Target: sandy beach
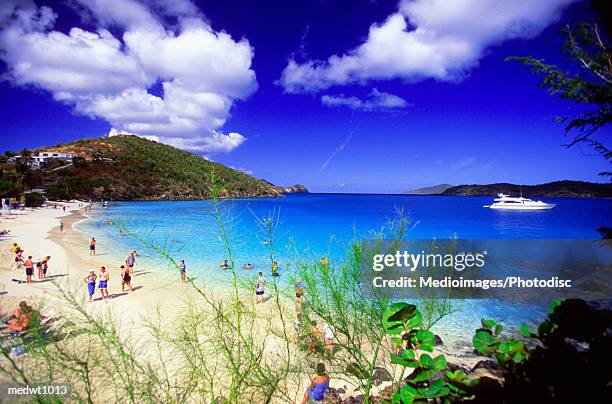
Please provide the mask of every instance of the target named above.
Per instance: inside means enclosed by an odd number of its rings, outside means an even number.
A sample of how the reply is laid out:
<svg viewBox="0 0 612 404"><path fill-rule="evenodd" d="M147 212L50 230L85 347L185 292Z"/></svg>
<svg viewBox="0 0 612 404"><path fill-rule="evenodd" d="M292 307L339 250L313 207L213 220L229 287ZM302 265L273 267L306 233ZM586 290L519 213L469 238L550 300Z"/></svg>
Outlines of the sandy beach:
<svg viewBox="0 0 612 404"><path fill-rule="evenodd" d="M33 210L14 211L1 217L0 228L11 232L0 240L0 312L4 315L11 312L23 300L40 308L42 315L59 318L72 316L74 307L68 307L59 289L69 292L82 301L86 301L86 287L83 279L92 268L98 274L100 266L104 266L110 271L109 292L111 298L107 301L102 301L98 288L95 293L93 302L84 304L88 314L105 318L110 315L118 323L119 333L145 347L151 337L145 319L174 319L201 297L189 284L185 285L181 283L178 273L165 273L137 264L132 279L133 293L121 292L120 267L129 248L124 252L106 251L103 245L98 244L95 256L89 256L89 235L81 234L74 226L76 222L89 218L82 203L65 203L66 209L45 207ZM14 254L11 250L12 243L18 243L24 250L24 257L32 255L34 262L47 255L51 256L46 280L38 280L36 268L31 285L20 281L25 281L25 268L14 263ZM266 331L282 325L270 301L260 305L251 304L253 297L250 293L240 292L240 299L255 310L257 322ZM299 402L309 380L310 372L303 373L296 367L287 383L293 399ZM266 335L261 342L265 353L273 358L278 347L285 344L281 337ZM227 299L230 295L228 291L218 285L206 291L214 293L215 299ZM292 312L293 304L288 300L282 302L283 311ZM347 389L347 381L337 380L331 385ZM299 358L305 355L294 346L291 352ZM138 353L146 358L150 353L145 349ZM0 376L0 384L7 385L11 384ZM292 324L293 317L286 316L287 324ZM60 221L65 225L60 232Z"/></svg>

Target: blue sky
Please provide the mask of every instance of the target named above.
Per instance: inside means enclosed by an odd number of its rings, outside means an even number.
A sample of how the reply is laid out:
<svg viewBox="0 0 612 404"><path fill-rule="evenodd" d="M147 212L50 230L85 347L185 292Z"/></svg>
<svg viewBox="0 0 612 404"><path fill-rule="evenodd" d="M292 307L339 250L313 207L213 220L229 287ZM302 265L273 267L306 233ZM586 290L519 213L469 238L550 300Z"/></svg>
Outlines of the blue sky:
<svg viewBox="0 0 612 404"><path fill-rule="evenodd" d="M7 1L0 8L3 80L0 84L0 148L16 150L101 135L114 128L176 145L278 184L302 183L314 192L394 192L441 183L451 184L505 182L531 184L563 179L602 181L596 174L608 168L605 162L587 151L565 148L562 127L552 118L578 111L575 105L553 99L537 86L538 79L519 63L503 61L509 55L531 55L565 65L560 30L565 23L589 17L586 3L568 0L518 1L509 8L497 0L465 0L453 8L436 1L243 1L203 2L150 0L145 2L125 1L113 7L116 0L77 0L66 2Z"/></svg>

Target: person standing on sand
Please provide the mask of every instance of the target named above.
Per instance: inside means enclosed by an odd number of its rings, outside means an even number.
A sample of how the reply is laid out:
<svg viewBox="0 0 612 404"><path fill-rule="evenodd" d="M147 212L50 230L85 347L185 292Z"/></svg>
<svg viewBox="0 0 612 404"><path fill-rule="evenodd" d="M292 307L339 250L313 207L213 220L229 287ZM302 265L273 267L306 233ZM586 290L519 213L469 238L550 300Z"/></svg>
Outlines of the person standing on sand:
<svg viewBox="0 0 612 404"><path fill-rule="evenodd" d="M51 258L51 256L47 256L39 263L41 263L42 275L42 279L46 279L46 275L48 268L48 262Z"/></svg>
<svg viewBox="0 0 612 404"><path fill-rule="evenodd" d="M302 306L304 294L305 285L304 285L301 277L299 277L296 284L294 289L295 291L296 298L294 303L295 307L296 315L301 315L302 310Z"/></svg>
<svg viewBox="0 0 612 404"><path fill-rule="evenodd" d="M108 288L109 274L105 267L101 265L99 278L100 278L99 282L98 287L100 291L102 299L103 300L107 301L108 297L109 299Z"/></svg>
<svg viewBox="0 0 612 404"><path fill-rule="evenodd" d="M89 247L90 251L90 256L95 256L96 254L96 243L97 243L94 237L92 237Z"/></svg>
<svg viewBox="0 0 612 404"><path fill-rule="evenodd" d="M125 262L127 266L130 276L133 274L133 267L135 266L136 258L136 254L137 256L136 250L132 250L127 256Z"/></svg>
<svg viewBox="0 0 612 404"><path fill-rule="evenodd" d="M183 284L186 284L186 265L184 260L181 260L179 263L178 267L180 272L180 277Z"/></svg>
<svg viewBox="0 0 612 404"><path fill-rule="evenodd" d="M59 228L60 228L60 232L63 232L64 226L64 225L63 221L60 221Z"/></svg>
<svg viewBox="0 0 612 404"><path fill-rule="evenodd" d="M133 290L131 284L131 277L128 269L123 265L121 267L121 275L122 283L121 281L122 288L122 292L123 292L126 285L129 289L129 293L133 292Z"/></svg>
<svg viewBox="0 0 612 404"><path fill-rule="evenodd" d="M89 298L88 301L90 304L93 300L93 296L95 292L95 284L97 277L94 270L91 270L89 274L89 275L84 278L84 282L87 284L88 290L88 294Z"/></svg>
<svg viewBox="0 0 612 404"><path fill-rule="evenodd" d="M32 256L28 256L28 258L23 263L25 267L26 273L26 283L32 283L32 278L31 280L34 270L34 265L32 260Z"/></svg>
<svg viewBox="0 0 612 404"><path fill-rule="evenodd" d="M256 290L255 295L256 293L256 303L263 303L264 301L264 297L266 280L264 279L262 271L257 274L259 275L255 285Z"/></svg>

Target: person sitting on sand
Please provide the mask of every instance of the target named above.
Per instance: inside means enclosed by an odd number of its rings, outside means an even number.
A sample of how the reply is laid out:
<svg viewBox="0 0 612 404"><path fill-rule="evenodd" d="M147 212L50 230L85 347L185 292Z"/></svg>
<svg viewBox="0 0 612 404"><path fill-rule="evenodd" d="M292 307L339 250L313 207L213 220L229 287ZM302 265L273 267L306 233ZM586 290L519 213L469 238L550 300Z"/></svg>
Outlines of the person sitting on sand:
<svg viewBox="0 0 612 404"><path fill-rule="evenodd" d="M180 274L180 277L183 284L186 284L186 265L184 260L181 260L178 266Z"/></svg>
<svg viewBox="0 0 612 404"><path fill-rule="evenodd" d="M253 265L249 263L248 263L244 265L243 266L242 268L246 270L249 270L253 268Z"/></svg>
<svg viewBox="0 0 612 404"><path fill-rule="evenodd" d="M129 288L129 293L133 292L133 289L131 285L131 276L128 269L123 265L122 264L120 268L121 270L121 282L122 292L124 291L126 286Z"/></svg>
<svg viewBox="0 0 612 404"><path fill-rule="evenodd" d="M109 273L108 272L104 266L100 266L100 273L99 278L100 278L98 286L99 289L101 294L102 300L107 301L109 297L108 290Z"/></svg>
<svg viewBox="0 0 612 404"><path fill-rule="evenodd" d="M96 242L95 238L92 237L92 238L89 245L90 252L90 256L95 256L96 254Z"/></svg>
<svg viewBox="0 0 612 404"><path fill-rule="evenodd" d="M262 272L258 272L258 278L255 285L256 293L256 303L262 303L264 300L265 287L266 281L264 277Z"/></svg>
<svg viewBox="0 0 612 404"><path fill-rule="evenodd" d="M318 401L323 401L325 397L326 392L329 387L330 379L326 372L325 365L322 363L318 363L316 366L316 376L312 379L311 384L307 389L302 400L302 404L306 404L309 400Z"/></svg>
<svg viewBox="0 0 612 404"><path fill-rule="evenodd" d="M84 278L84 281L87 285L88 291L88 295L89 297L88 302L92 302L94 293L95 293L95 287L97 276L94 270L89 271L89 275Z"/></svg>
<svg viewBox="0 0 612 404"><path fill-rule="evenodd" d="M20 309L20 313L18 317L13 320L9 320L8 325L9 330L17 332L21 332L29 328L31 323L34 312L31 306L26 305L26 306Z"/></svg>
<svg viewBox="0 0 612 404"><path fill-rule="evenodd" d="M311 323L310 331L309 329L310 335L306 338L307 350L309 352L316 352L318 348L320 342L323 338L320 330L318 329L316 321L313 320Z"/></svg>
<svg viewBox="0 0 612 404"><path fill-rule="evenodd" d="M225 269L224 270L229 268L228 260L226 259L220 266L221 269Z"/></svg>
<svg viewBox="0 0 612 404"><path fill-rule="evenodd" d="M32 256L28 256L28 258L23 262L26 272L26 283L32 283L32 279L31 279L34 272L34 264L32 260Z"/></svg>

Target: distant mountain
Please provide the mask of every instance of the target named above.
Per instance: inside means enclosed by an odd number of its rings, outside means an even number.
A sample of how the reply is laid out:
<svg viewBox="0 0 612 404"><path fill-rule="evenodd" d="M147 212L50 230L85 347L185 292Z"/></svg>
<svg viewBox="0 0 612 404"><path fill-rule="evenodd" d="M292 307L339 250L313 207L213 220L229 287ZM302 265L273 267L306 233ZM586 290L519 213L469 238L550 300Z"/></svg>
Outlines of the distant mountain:
<svg viewBox="0 0 612 404"><path fill-rule="evenodd" d="M478 196L496 196L499 192L513 196L517 196L521 194L525 197L565 197L588 198L608 198L612 197L612 183L596 183L565 180L536 185L520 185L505 183L500 183L481 185L460 185L451 187L445 190L441 195Z"/></svg>
<svg viewBox="0 0 612 404"><path fill-rule="evenodd" d="M35 172L50 199L60 199L85 198L123 200L168 200L203 199L211 197L211 175L215 176L220 198L277 197L283 194L269 184L243 173L185 151L160 143L133 136L120 135L111 137L85 139L74 142L36 149L33 154L41 152L74 154L73 163L54 161L53 168L47 166Z"/></svg>
<svg viewBox="0 0 612 404"><path fill-rule="evenodd" d="M282 193L309 193L308 189L303 185L299 184L296 184L292 186L287 186L287 187L275 185L266 180L262 179L261 181L273 187L279 192Z"/></svg>
<svg viewBox="0 0 612 404"><path fill-rule="evenodd" d="M422 195L433 195L442 194L446 190L453 186L450 184L440 184L438 185L430 186L402 192L403 194Z"/></svg>

